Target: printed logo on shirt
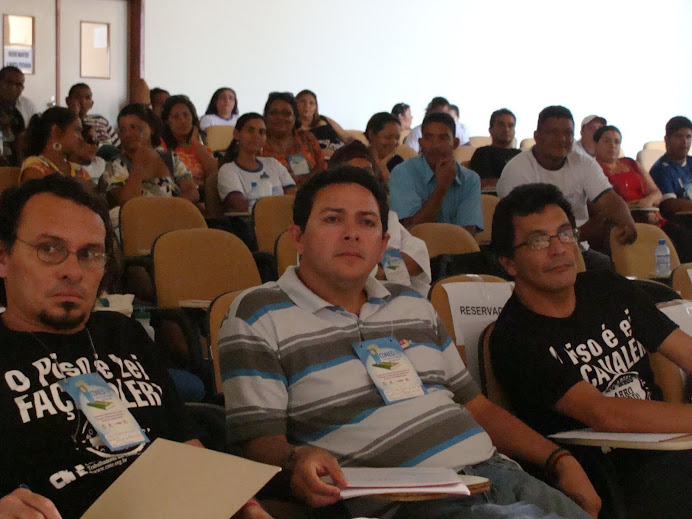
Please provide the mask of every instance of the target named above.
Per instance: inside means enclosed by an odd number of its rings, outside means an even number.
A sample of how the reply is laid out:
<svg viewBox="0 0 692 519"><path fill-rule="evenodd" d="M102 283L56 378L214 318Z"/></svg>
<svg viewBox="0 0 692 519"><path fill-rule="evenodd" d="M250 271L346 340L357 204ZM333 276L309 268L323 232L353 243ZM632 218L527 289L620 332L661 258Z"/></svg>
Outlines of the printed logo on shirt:
<svg viewBox="0 0 692 519"><path fill-rule="evenodd" d="M87 357L78 358L74 364L70 362L58 362L55 353L38 359L32 363L34 373L26 373L16 369L5 372L3 379L9 390L18 395L14 399L21 422L26 423L60 413L65 414L68 421L74 421L77 415L73 401L59 386L55 381L67 377L93 372L94 368L108 383L127 408L162 406L162 387L153 383L134 353L127 358L121 358L113 354L108 355L109 363L99 359L92 359L93 365Z"/></svg>
<svg viewBox="0 0 692 519"><path fill-rule="evenodd" d="M631 369L646 356L647 352L643 346L633 335L629 309L625 309L623 318L613 330L603 322L599 336L589 338L578 344L567 342L562 346L549 348L550 354L562 364L578 366L583 379L597 388L602 392L611 392L611 396L628 396L632 398L647 398L651 397L651 392L640 378L637 372Z"/></svg>

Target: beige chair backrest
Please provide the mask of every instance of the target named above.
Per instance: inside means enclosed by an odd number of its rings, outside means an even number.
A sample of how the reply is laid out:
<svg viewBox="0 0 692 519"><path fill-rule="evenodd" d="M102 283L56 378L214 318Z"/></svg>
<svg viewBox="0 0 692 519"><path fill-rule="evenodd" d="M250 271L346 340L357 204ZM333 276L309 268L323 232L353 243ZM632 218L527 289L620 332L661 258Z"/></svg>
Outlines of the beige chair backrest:
<svg viewBox="0 0 692 519"><path fill-rule="evenodd" d="M610 238L611 254L617 273L623 276L632 276L643 279L651 277L655 270L655 251L659 239L665 239L670 251L670 258L671 270L680 265L678 254L672 242L663 230L656 226L650 224L636 223L638 237L632 245L621 245L615 238L615 229L611 230Z"/></svg>
<svg viewBox="0 0 692 519"><path fill-rule="evenodd" d="M258 245L258 250L262 252L273 253L275 243L279 235L286 230L293 221L293 216L292 214L295 195L281 195L261 198L256 203L253 209L253 214L255 233Z"/></svg>
<svg viewBox="0 0 692 519"><path fill-rule="evenodd" d="M369 146L369 142L363 131L357 130L345 130L346 132L367 146Z"/></svg>
<svg viewBox="0 0 692 519"><path fill-rule="evenodd" d="M19 185L19 179L21 168L17 167L11 167L7 166L5 167L0 167L0 192L1 192L10 187Z"/></svg>
<svg viewBox="0 0 692 519"><path fill-rule="evenodd" d="M467 145L465 146L461 146L457 147L454 151L454 158L457 163L461 164L470 161L476 149L476 148L472 146Z"/></svg>
<svg viewBox="0 0 692 519"><path fill-rule="evenodd" d="M481 389L490 401L512 413L513 410L508 397L496 378L493 371L492 366L489 347L491 335L496 322L491 322L482 333L479 342L479 359L481 366Z"/></svg>
<svg viewBox="0 0 692 519"><path fill-rule="evenodd" d="M527 138L520 141L520 149L521 151L525 151L529 149L534 145L535 145L535 139L533 138Z"/></svg>
<svg viewBox="0 0 692 519"><path fill-rule="evenodd" d="M410 130L402 130L400 133L399 143L402 144L403 144L406 138L410 132L412 130L408 129Z"/></svg>
<svg viewBox="0 0 692 519"><path fill-rule="evenodd" d="M233 138L233 133L236 126L230 125L218 125L207 128L206 133L207 133L206 140L207 146L213 151L225 150L229 145Z"/></svg>
<svg viewBox="0 0 692 519"><path fill-rule="evenodd" d="M477 148L485 146L488 146L492 144L492 138L489 136L473 136L469 138L469 145Z"/></svg>
<svg viewBox="0 0 692 519"><path fill-rule="evenodd" d="M690 279L688 272L692 273L692 263L683 263L673 270L672 277L672 285L673 289L680 293L683 299L692 300L692 282Z"/></svg>
<svg viewBox="0 0 692 519"><path fill-rule="evenodd" d="M286 230L277 238L274 249L274 254L276 259L278 276L280 277L286 270L290 266L298 265L298 254L290 234Z"/></svg>
<svg viewBox="0 0 692 519"><path fill-rule="evenodd" d="M210 217L221 217L224 213L223 204L218 191L218 171L215 171L208 175L204 182L205 204L205 216Z"/></svg>
<svg viewBox="0 0 692 519"><path fill-rule="evenodd" d="M657 160L665 154L665 150L653 149L643 149L637 153L636 161L645 172L649 172L651 168Z"/></svg>
<svg viewBox="0 0 692 519"><path fill-rule="evenodd" d="M185 199L177 197L158 197L140 196L127 201L122 207L120 213L120 229L123 251L125 256L139 256L149 254L155 239L162 234L171 230L197 228L206 228L207 224L199 209L191 202Z"/></svg>
<svg viewBox="0 0 692 519"><path fill-rule="evenodd" d="M460 226L446 223L424 223L413 226L410 230L412 235L423 240L426 244L430 258L443 254L460 254L480 251L478 244L470 233Z"/></svg>
<svg viewBox="0 0 692 519"><path fill-rule="evenodd" d="M218 296L213 300L208 309L207 313L209 336L209 347L213 368L215 385L217 393L223 393L223 389L220 368L220 362L218 346L220 328L232 303L244 290L235 290L237 291L228 292Z"/></svg>
<svg viewBox="0 0 692 519"><path fill-rule="evenodd" d="M648 149L659 150L665 152L666 148L665 141L648 141L643 145L643 149L648 150Z"/></svg>
<svg viewBox="0 0 692 519"><path fill-rule="evenodd" d="M414 157L418 155L418 153L414 149L409 146L405 144L401 144L395 149L395 154L399 155L406 160Z"/></svg>
<svg viewBox="0 0 692 519"><path fill-rule="evenodd" d="M486 194L481 194L481 205L483 217L484 230L474 235L476 242L480 244L485 244L490 243L492 234L492 220L495 208L499 202L499 198L497 196Z"/></svg>
<svg viewBox="0 0 692 519"><path fill-rule="evenodd" d="M466 362L466 357L464 345L459 343L455 334L453 320L448 296L443 286L448 283L467 282L477 282L481 281L488 282L506 282L506 280L496 276L484 274L460 274L438 280L433 286L430 292L429 297L431 303L439 316L444 327L456 345L462 359Z"/></svg>
<svg viewBox="0 0 692 519"><path fill-rule="evenodd" d="M155 240L152 252L155 288L158 306L164 308L178 308L181 300L212 300L223 293L259 285L261 281L257 267L251 252L240 238L230 233L215 229L186 229L167 232Z"/></svg>

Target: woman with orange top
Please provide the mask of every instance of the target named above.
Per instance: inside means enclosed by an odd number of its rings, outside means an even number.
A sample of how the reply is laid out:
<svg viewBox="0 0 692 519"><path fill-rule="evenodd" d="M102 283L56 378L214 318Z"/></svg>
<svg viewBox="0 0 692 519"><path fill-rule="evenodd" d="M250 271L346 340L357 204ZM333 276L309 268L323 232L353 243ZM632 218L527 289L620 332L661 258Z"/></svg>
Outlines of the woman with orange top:
<svg viewBox="0 0 692 519"><path fill-rule="evenodd" d="M662 194L649 174L643 171L633 159L624 157L620 159L621 132L616 126L608 125L600 128L595 132L593 138L596 143L596 159L612 185L614 190L632 208L635 221L656 225L662 228L673 242L682 262L692 262L692 238L686 228L678 224L664 220L658 211L637 211L638 208L647 209L657 208L662 199Z"/></svg>
<svg viewBox="0 0 692 519"><path fill-rule="evenodd" d="M217 162L209 148L203 145L200 136L199 120L194 106L187 96L181 95L175 95L170 97L165 101L162 114L162 118L164 125L162 137L165 151L173 151L191 172L193 180L198 187L203 185L208 175L217 171Z"/></svg>
<svg viewBox="0 0 692 519"><path fill-rule="evenodd" d="M93 186L90 175L79 165L69 161L69 157L77 151L83 143L82 130L82 123L78 116L65 107L52 107L40 115L36 115L31 119L26 135L29 156L22 164L19 182L23 183L31 179L40 178L56 172L68 177L73 177L92 189Z"/></svg>
<svg viewBox="0 0 692 519"><path fill-rule="evenodd" d="M286 167L298 186L299 186L314 174L318 173L326 169L326 165L319 142L311 132L298 131L296 102L294 96L288 92L271 92L264 107L264 116L266 124L266 141L262 155L275 158Z"/></svg>

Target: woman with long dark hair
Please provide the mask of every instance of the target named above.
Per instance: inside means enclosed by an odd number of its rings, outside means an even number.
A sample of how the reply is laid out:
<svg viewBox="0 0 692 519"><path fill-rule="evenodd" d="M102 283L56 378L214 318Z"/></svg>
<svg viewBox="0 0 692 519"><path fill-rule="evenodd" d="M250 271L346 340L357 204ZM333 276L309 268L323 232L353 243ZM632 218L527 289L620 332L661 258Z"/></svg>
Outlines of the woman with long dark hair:
<svg viewBox="0 0 692 519"><path fill-rule="evenodd" d="M106 189L110 195L111 205L123 205L127 200L141 195L154 196L180 196L194 202L198 202L199 194L188 169L174 152L159 152L154 148L160 143L160 138L156 131L156 117L151 109L142 104L133 103L123 107L118 116L118 129L121 141L121 155L108 163L102 179Z"/></svg>
<svg viewBox="0 0 692 519"><path fill-rule="evenodd" d="M200 120L200 128L204 131L211 126L228 125L237 125L239 111L236 92L231 88L227 87L223 87L216 90L213 94L205 113Z"/></svg>
<svg viewBox="0 0 692 519"><path fill-rule="evenodd" d="M74 113L65 107L53 107L38 115L34 115L31 120L26 135L26 140L28 147L28 156L21 166L20 183L36 178L40 178L56 172L68 177L73 177L91 187L92 183L89 174L79 165L69 160L70 156L76 153L83 143L81 119Z"/></svg>
<svg viewBox="0 0 692 519"><path fill-rule="evenodd" d="M248 198L254 182L257 188L259 196L267 196L287 194L294 194L296 190L295 182L290 175L285 167L272 157L260 157L266 138L266 128L263 117L257 113L248 113L241 116L238 120L234 130L234 137L226 151L218 176L218 191L226 211L237 212L243 212L251 209Z"/></svg>
<svg viewBox="0 0 692 519"><path fill-rule="evenodd" d="M183 95L175 95L170 97L165 101L162 116L164 125L162 135L165 150L175 152L190 171L196 185L201 187L209 174L217 171L217 162L210 149L202 143L198 117L194 106L188 97Z"/></svg>

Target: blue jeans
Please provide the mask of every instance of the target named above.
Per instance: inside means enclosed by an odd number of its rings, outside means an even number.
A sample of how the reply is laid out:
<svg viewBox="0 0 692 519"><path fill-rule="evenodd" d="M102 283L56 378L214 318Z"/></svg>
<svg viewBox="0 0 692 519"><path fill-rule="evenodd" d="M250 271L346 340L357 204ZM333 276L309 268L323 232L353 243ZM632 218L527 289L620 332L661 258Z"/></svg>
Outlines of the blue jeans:
<svg viewBox="0 0 692 519"><path fill-rule="evenodd" d="M537 518L548 519L592 519L589 515L564 494L521 470L514 462L507 460L496 454L487 461L466 468L463 472L470 475L482 476L490 479L491 487L489 492L469 497L414 502L402 504L392 519L499 519L503 518L522 519L533 519Z"/></svg>

